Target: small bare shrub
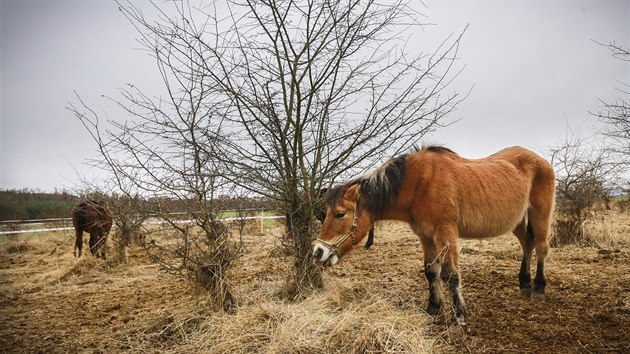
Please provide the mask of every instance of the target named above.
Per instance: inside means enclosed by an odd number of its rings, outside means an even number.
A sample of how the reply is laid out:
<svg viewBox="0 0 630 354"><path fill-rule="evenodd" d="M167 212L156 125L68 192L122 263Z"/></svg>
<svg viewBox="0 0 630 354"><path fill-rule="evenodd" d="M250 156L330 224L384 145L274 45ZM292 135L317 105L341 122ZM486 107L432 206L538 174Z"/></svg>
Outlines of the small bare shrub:
<svg viewBox="0 0 630 354"><path fill-rule="evenodd" d="M615 177L620 169L619 163L611 159L604 148L589 145L574 132L570 131L562 145L551 150L552 164L556 173L557 189L556 208L556 221L554 225L554 236L549 244L554 247L570 244L585 244L589 242L584 226L588 222L595 216L595 208L599 203L608 206L610 192L614 187Z"/></svg>
<svg viewBox="0 0 630 354"><path fill-rule="evenodd" d="M161 229L159 233L162 238L158 240L154 238L146 243L146 248L151 258L159 264L161 268L172 274L185 277L201 288L207 291L212 304L213 309L231 312L235 309L236 302L230 291L227 272L239 248L229 240L229 231L222 222L215 220L193 224L181 224L173 223Z"/></svg>
<svg viewBox="0 0 630 354"><path fill-rule="evenodd" d="M144 242L145 231L143 228L143 224L147 219L149 215L148 210L148 203L138 195L118 195L114 193L107 198L109 210L112 214L115 230L112 235L112 243L114 250L114 256L112 260L118 263L126 263L126 248L132 246L142 246Z"/></svg>
<svg viewBox="0 0 630 354"><path fill-rule="evenodd" d="M15 224L11 223L12 224L7 224L3 227L7 229L7 231L16 231L20 229L20 228L19 224ZM6 235L9 240L16 240L19 234L17 233L8 233L10 234L6 234Z"/></svg>
<svg viewBox="0 0 630 354"><path fill-rule="evenodd" d="M619 200L616 204L620 213L623 213L630 212L630 198L625 198L627 199Z"/></svg>

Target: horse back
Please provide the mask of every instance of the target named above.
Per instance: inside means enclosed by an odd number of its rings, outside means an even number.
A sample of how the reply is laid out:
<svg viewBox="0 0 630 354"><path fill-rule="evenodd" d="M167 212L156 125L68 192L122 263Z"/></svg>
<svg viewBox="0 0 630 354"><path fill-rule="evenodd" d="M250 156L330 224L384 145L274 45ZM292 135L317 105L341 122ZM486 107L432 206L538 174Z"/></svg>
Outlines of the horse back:
<svg viewBox="0 0 630 354"><path fill-rule="evenodd" d="M524 218L531 203L531 193L536 183L554 184L553 171L548 162L529 150L519 147L511 147L503 150L488 157L480 159L465 159L454 153L421 152L416 159L417 168L412 168L412 174L409 178L416 178L416 198L413 202L415 210L412 214L415 218L419 218L419 224L426 225L427 231L442 225L457 225L459 236L466 238L478 238L495 236L512 231Z"/></svg>

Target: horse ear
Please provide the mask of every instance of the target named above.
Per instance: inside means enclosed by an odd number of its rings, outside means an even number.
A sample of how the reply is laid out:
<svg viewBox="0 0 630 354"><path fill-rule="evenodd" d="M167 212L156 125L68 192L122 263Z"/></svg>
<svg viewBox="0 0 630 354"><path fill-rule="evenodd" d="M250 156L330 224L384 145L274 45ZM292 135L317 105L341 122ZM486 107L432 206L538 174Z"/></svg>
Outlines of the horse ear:
<svg viewBox="0 0 630 354"><path fill-rule="evenodd" d="M354 202L358 201L359 197L359 184L355 184L348 188L344 194L344 199L354 201Z"/></svg>

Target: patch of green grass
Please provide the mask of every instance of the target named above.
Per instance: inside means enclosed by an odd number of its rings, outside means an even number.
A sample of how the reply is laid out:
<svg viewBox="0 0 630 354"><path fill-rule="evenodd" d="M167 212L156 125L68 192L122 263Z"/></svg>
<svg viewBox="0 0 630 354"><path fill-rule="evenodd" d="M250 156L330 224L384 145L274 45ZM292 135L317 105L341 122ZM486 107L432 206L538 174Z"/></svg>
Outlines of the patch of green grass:
<svg viewBox="0 0 630 354"><path fill-rule="evenodd" d="M235 211L229 211L231 212L226 212L220 213L217 215L221 218L227 218L244 217L265 216L275 216L279 215L278 213L271 211L260 211L242 212L239 216L239 212Z"/></svg>

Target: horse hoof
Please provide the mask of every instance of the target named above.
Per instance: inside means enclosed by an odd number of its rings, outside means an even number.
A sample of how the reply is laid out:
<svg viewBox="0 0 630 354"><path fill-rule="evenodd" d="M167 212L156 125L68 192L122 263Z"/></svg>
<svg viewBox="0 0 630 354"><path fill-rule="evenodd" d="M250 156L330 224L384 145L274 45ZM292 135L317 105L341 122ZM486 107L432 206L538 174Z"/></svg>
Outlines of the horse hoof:
<svg viewBox="0 0 630 354"><path fill-rule="evenodd" d="M519 296L523 297L524 298L531 298L532 294L532 289L530 288L522 288L520 289L519 290Z"/></svg>
<svg viewBox="0 0 630 354"><path fill-rule="evenodd" d="M463 317L459 317L458 316L457 321L459 325L465 333L469 333L469 330L467 322L465 318Z"/></svg>
<svg viewBox="0 0 630 354"><path fill-rule="evenodd" d="M542 292L532 292L531 295L531 299L535 301L544 301L546 298L545 294Z"/></svg>
<svg viewBox="0 0 630 354"><path fill-rule="evenodd" d="M440 313L441 311L441 306L439 305L434 305L430 304L427 309L426 311L429 315L434 316Z"/></svg>

